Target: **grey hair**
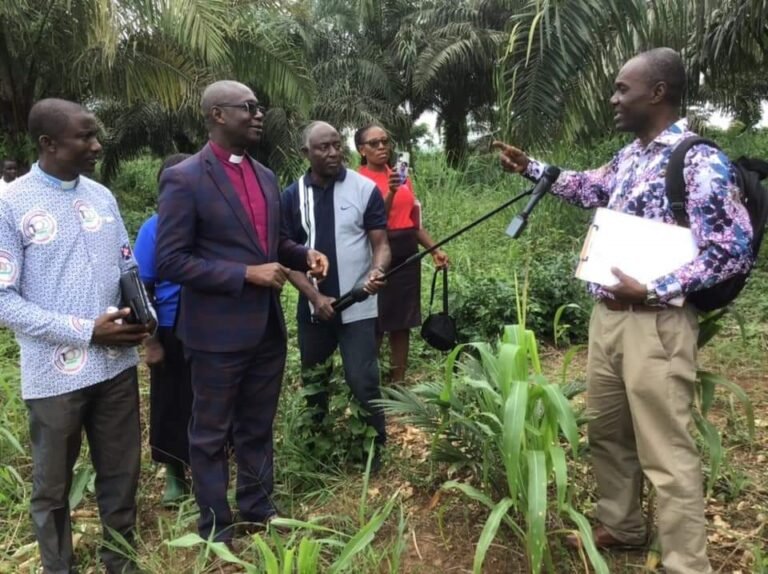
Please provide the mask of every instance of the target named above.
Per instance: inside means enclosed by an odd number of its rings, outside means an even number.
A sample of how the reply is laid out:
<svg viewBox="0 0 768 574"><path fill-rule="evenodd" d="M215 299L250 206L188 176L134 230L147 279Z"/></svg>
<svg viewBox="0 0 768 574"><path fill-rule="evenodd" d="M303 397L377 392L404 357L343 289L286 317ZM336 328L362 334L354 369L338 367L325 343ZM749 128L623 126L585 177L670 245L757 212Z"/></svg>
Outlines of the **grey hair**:
<svg viewBox="0 0 768 574"><path fill-rule="evenodd" d="M318 120L316 120L309 123L304 129L302 133L302 137L301 141L302 149L306 150L309 149L309 145L312 134L315 130L317 128L321 126L326 126L336 131L336 128L327 122Z"/></svg>

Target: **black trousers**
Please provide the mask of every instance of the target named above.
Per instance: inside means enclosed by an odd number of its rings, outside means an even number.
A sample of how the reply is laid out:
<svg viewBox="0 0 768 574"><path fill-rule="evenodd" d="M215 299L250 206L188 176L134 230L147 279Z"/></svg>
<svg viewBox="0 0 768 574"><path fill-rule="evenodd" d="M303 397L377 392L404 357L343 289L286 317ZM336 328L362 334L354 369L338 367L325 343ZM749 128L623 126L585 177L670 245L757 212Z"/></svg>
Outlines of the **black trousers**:
<svg viewBox="0 0 768 574"><path fill-rule="evenodd" d="M192 395L190 372L185 359L183 345L175 335L172 327L159 327L157 333L158 339L164 350L164 360L162 364L154 366L150 369L150 434L149 439L153 461L161 463L189 464L189 449L188 430L191 413Z"/></svg>
<svg viewBox="0 0 768 574"><path fill-rule="evenodd" d="M257 348L233 352L214 352L186 349L191 371L193 394L192 417L189 430L190 460L195 496L200 509L198 528L201 537L208 538L212 532L216 541L226 541L232 538L232 514L227 497L229 482L229 442L233 442L237 467L236 499L242 520L250 522L262 522L277 511L271 499L273 487L273 423L277 408L286 357L286 341L280 330L277 320L273 318L263 339Z"/></svg>
<svg viewBox="0 0 768 574"><path fill-rule="evenodd" d="M383 444L386 440L385 417L380 408L373 405L372 401L380 398L380 378L376 337L376 319L367 319L344 324L337 321L310 323L299 323L298 332L301 360L303 385L327 386L332 374L332 365L329 360L338 346L341 353L346 381L355 397L369 414L365 421L377 431L376 444ZM308 405L318 409L322 416L327 413L329 397L326 391L308 396Z"/></svg>
<svg viewBox="0 0 768 574"><path fill-rule="evenodd" d="M68 498L73 476L73 468L79 454L84 428L89 443L91 458L96 474L95 485L97 502L106 540L112 539L109 528L131 542L136 519L136 495L140 465L140 443L139 400L136 368L134 367L107 381L79 390L53 397L27 400L33 464L33 485L31 501L31 515L45 574L69 574L73 567L72 538ZM110 574L121 573L130 567L129 560L102 546L101 558Z"/></svg>

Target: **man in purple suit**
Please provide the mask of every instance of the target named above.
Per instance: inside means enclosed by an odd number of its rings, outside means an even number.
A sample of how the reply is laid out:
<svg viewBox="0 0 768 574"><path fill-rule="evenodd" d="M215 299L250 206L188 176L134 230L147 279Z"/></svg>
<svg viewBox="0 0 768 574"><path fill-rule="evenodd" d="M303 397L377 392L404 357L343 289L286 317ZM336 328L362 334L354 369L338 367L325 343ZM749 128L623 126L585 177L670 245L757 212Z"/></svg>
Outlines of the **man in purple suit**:
<svg viewBox="0 0 768 574"><path fill-rule="evenodd" d="M266 524L277 513L271 498L273 483L273 421L277 407L286 354L286 333L279 295L290 269L306 272L321 280L328 273L327 257L280 235L280 203L276 176L245 152L261 138L264 110L249 87L233 81L219 81L206 88L201 101L209 133L209 142L199 153L164 172L160 184L156 253L158 277L182 285L177 330L190 365L194 398L190 426L190 461L196 499L200 508L199 535L228 543L232 540L232 514L226 497L229 482L227 440L231 429L237 464L237 503L242 521Z"/></svg>

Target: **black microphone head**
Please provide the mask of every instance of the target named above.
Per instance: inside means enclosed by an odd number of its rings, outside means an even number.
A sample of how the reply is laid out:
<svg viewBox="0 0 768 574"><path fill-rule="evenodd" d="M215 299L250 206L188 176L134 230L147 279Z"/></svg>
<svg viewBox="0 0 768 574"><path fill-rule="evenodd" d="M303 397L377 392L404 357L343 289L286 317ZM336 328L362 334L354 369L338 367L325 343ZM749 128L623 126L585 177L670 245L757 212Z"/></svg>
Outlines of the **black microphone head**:
<svg viewBox="0 0 768 574"><path fill-rule="evenodd" d="M561 172L560 168L552 165L548 165L544 171L543 176L553 183L557 180Z"/></svg>

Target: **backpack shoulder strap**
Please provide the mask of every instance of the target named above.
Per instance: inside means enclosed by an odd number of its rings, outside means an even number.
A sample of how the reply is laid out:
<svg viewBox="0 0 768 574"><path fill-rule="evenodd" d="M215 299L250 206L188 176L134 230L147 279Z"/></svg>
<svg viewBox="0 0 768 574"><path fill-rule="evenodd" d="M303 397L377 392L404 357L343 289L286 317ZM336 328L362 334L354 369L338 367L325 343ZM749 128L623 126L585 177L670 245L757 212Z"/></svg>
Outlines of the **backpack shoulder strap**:
<svg viewBox="0 0 768 574"><path fill-rule="evenodd" d="M706 144L719 150L720 148L716 143L709 139L698 136L692 136L681 141L673 150L667 164L665 180L665 189L670 207L678 224L682 226L688 227L689 220L685 204L685 183L683 171L686 154L693 146L700 144Z"/></svg>

